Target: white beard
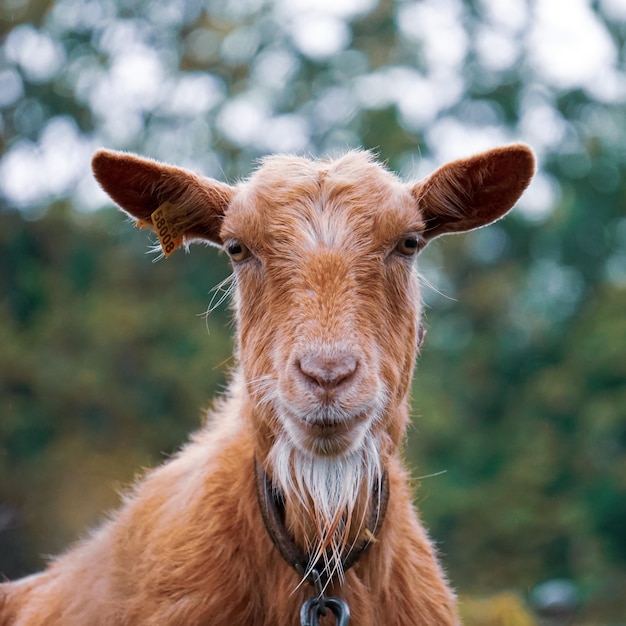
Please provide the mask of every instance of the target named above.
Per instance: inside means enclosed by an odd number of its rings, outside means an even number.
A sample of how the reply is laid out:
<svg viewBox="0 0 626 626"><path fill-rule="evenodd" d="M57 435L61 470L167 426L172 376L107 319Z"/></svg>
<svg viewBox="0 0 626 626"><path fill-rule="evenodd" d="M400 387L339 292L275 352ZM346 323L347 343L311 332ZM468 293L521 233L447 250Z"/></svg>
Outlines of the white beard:
<svg viewBox="0 0 626 626"><path fill-rule="evenodd" d="M295 507L300 516L307 519L298 520L301 528L305 529L306 545L300 547L311 557L304 578L306 579L318 561L323 558L324 572L329 579L335 575L342 581L344 575L341 556L349 551L365 530L371 514L373 488L377 487L380 493L383 472L381 466L379 446L374 436L367 431L358 447L340 456L320 456L300 450L293 445L286 434L280 437L271 450L268 460L273 470L273 480L284 496L287 507ZM367 501L358 501L365 496Z"/></svg>

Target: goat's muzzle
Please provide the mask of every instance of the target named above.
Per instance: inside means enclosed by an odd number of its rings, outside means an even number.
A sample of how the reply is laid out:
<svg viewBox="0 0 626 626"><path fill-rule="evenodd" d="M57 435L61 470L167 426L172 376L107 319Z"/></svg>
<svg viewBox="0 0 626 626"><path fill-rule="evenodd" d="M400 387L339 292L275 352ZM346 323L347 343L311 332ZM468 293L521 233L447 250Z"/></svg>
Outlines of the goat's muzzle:
<svg viewBox="0 0 626 626"><path fill-rule="evenodd" d="M280 412L283 425L287 430L293 443L313 453L325 455L341 454L359 445L371 422L380 412L383 404L376 362L373 358L367 359L363 351L351 345L319 345L295 346L280 382Z"/></svg>

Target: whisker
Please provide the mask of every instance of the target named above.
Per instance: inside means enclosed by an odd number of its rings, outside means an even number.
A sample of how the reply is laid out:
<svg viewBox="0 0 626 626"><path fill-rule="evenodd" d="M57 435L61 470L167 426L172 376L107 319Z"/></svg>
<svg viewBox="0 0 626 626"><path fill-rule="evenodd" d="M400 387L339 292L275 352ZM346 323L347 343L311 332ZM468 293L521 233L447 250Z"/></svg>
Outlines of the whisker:
<svg viewBox="0 0 626 626"><path fill-rule="evenodd" d="M430 289L442 297L454 302L457 302L457 299L444 293L440 290L420 272L418 275L418 279L421 284Z"/></svg>
<svg viewBox="0 0 626 626"><path fill-rule="evenodd" d="M248 385L259 397L255 399L259 405L265 405L270 404L277 399L276 380L271 375L265 375L248 381Z"/></svg>
<svg viewBox="0 0 626 626"><path fill-rule="evenodd" d="M145 254L151 255L155 255L151 262L155 263L158 262L165 258L165 255L160 244L158 243L151 244Z"/></svg>
<svg viewBox="0 0 626 626"><path fill-rule="evenodd" d="M448 472L447 468L446 470L442 470L438 472L433 473L426 475L420 476L415 478L417 481L429 478L433 478L447 473Z"/></svg>
<svg viewBox="0 0 626 626"><path fill-rule="evenodd" d="M207 308L201 316L205 318L205 326L208 334L210 331L208 323L208 319L211 313L230 297L236 285L236 278L234 273L232 273L210 290L212 294L211 299Z"/></svg>
<svg viewBox="0 0 626 626"><path fill-rule="evenodd" d="M235 287L236 279L234 271L211 290L213 294L210 301L205 314L207 317L227 299L230 297Z"/></svg>

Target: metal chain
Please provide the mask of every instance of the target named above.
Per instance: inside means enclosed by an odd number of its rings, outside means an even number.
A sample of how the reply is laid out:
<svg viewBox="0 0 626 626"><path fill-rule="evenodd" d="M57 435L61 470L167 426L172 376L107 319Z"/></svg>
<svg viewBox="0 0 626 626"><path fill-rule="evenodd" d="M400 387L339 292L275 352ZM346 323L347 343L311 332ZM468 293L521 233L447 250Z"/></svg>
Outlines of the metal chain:
<svg viewBox="0 0 626 626"><path fill-rule="evenodd" d="M326 615L329 610L335 617L337 626L349 626L350 615L349 606L345 601L338 598L325 596L323 590L319 573L316 569L313 569L308 579L315 586L316 596L306 601L302 606L300 614L301 626L319 626L319 618Z"/></svg>

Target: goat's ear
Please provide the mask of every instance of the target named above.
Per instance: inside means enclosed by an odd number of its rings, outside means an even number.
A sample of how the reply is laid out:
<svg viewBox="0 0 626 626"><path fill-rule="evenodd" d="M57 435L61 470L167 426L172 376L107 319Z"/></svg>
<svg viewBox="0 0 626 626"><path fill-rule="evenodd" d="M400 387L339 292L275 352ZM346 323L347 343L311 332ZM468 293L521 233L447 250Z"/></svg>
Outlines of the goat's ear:
<svg viewBox="0 0 626 626"><path fill-rule="evenodd" d="M95 178L104 190L124 211L137 220L137 227L150 227L156 231L164 251L168 256L185 241L199 239L221 246L220 231L222 219L234 195L234 187L211 179L203 178L183 169L163 164L131 154L104 150L99 150L92 158L92 167Z"/></svg>
<svg viewBox="0 0 626 626"><path fill-rule="evenodd" d="M443 234L467 231L486 225L500 218L512 208L530 182L535 170L535 160L532 152L527 146L519 144L495 149L464 159L448 163L437 170L426 179L413 186L412 193L417 202L426 226L423 236L427 241Z"/></svg>

